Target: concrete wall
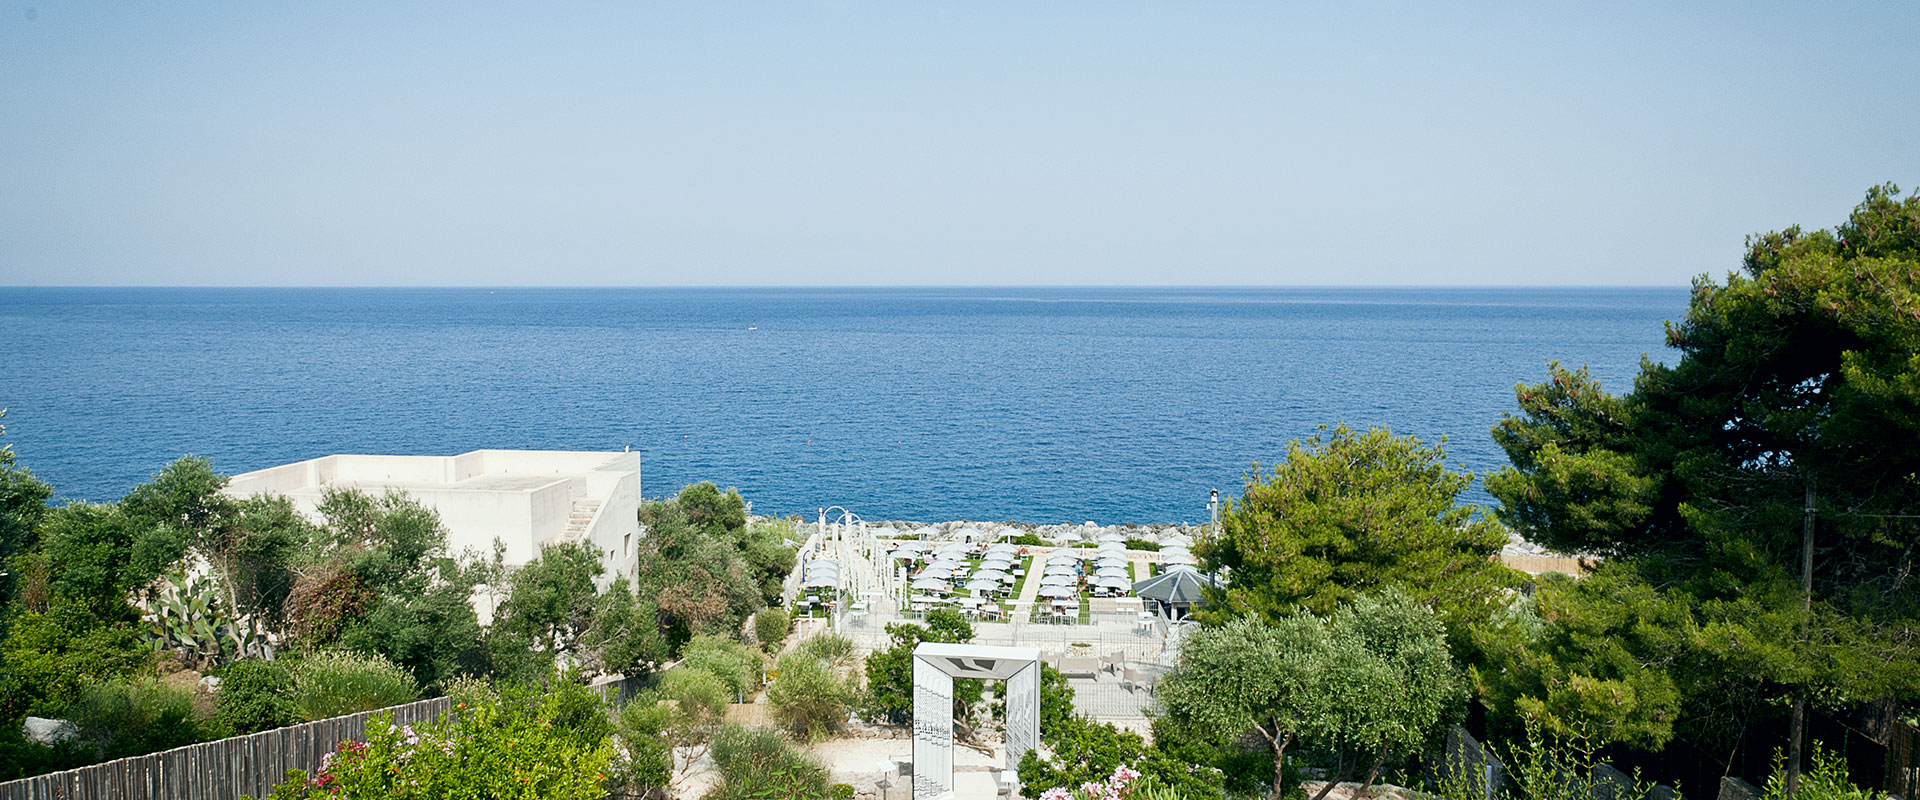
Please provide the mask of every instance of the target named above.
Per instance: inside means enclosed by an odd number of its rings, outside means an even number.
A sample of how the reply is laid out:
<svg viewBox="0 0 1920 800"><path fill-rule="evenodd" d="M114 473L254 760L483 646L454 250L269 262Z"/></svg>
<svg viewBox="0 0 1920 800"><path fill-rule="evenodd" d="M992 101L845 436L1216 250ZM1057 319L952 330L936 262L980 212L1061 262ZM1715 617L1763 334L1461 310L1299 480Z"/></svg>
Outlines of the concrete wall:
<svg viewBox="0 0 1920 800"><path fill-rule="evenodd" d="M537 543L531 523L536 518L534 493L514 491L475 491L415 489L408 492L417 501L436 510L448 532L448 552L456 554L465 549L471 548L483 554L490 553L496 537L506 545L506 561L511 564L525 563L537 553Z"/></svg>
<svg viewBox="0 0 1920 800"><path fill-rule="evenodd" d="M617 575L637 578L637 553L640 539L644 534L638 522L637 513L641 499L640 459L638 453L630 453L608 463L588 476L591 495L603 498L603 502L589 530L588 538L604 557L609 569L601 578L600 588L604 588Z"/></svg>
<svg viewBox="0 0 1920 800"><path fill-rule="evenodd" d="M638 454L564 451L506 450L481 450L467 455L479 455L484 463L484 472L500 474L524 475L584 473L597 470L613 462L624 461L631 456L633 470L639 468Z"/></svg>

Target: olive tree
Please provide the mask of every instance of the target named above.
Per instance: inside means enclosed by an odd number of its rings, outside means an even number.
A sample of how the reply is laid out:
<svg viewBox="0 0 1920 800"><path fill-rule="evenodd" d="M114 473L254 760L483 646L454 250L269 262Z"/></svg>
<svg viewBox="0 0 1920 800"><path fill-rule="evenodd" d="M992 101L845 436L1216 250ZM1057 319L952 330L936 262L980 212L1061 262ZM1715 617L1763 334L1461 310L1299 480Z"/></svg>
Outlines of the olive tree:
<svg viewBox="0 0 1920 800"><path fill-rule="evenodd" d="M1368 765L1364 784L1371 785L1389 760L1417 753L1464 706L1464 684L1448 653L1444 628L1434 614L1395 589L1357 597L1326 620L1306 613L1272 619L1251 615L1197 631L1183 643L1178 664L1159 686L1164 724L1157 729L1174 737L1224 747L1250 734L1265 742L1274 759L1276 777L1271 797L1279 799L1288 789L1284 766L1288 749L1295 744L1313 745L1335 754L1334 781L1353 766Z"/></svg>

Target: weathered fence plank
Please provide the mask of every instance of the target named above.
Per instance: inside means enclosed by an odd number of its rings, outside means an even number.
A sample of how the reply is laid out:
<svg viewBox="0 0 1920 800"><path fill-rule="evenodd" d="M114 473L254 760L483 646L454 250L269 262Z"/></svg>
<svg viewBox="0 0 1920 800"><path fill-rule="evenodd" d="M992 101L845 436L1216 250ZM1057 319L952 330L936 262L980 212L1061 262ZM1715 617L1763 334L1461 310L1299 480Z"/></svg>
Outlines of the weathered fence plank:
<svg viewBox="0 0 1920 800"><path fill-rule="evenodd" d="M373 712L366 712L173 749L0 784L0 800L236 800L242 795L265 796L290 768L315 772L323 756L344 739L366 740L365 723L377 713L391 713L397 725L440 719L448 712L451 700L442 696Z"/></svg>

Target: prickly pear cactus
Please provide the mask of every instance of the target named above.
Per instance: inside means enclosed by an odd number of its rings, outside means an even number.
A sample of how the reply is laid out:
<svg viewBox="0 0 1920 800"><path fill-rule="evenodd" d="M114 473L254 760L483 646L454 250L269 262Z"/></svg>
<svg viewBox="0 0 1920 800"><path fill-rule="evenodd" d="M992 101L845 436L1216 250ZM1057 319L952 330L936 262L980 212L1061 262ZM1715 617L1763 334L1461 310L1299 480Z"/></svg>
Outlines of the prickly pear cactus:
<svg viewBox="0 0 1920 800"><path fill-rule="evenodd" d="M248 620L237 619L226 610L215 581L209 576L188 576L178 573L167 576L167 585L161 592L146 616L151 642L157 651L174 653L190 666L199 667L218 665L237 657L263 657L271 653L266 641Z"/></svg>

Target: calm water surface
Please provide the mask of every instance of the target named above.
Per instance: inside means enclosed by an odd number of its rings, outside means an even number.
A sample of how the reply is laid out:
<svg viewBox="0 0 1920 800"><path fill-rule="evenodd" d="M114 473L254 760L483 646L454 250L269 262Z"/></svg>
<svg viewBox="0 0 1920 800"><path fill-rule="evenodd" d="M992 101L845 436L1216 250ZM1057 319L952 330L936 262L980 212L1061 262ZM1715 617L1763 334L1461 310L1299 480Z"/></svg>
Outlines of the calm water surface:
<svg viewBox="0 0 1920 800"><path fill-rule="evenodd" d="M337 452L448 454L479 448L636 449L644 454L645 494L659 497L702 478L739 487L761 512L803 512L840 504L870 519L1152 522L1203 519L1208 487L1233 491L1253 462L1270 463L1318 425L1383 426L1446 443L1455 466L1483 474L1505 462L1487 432L1513 405L1514 384L1541 380L1548 360L1587 365L1612 390L1626 389L1642 355L1664 360L1662 322L1685 314L1686 288L1642 289L0 289L0 406L8 407L4 443L65 498L112 500L182 453L204 455L229 474Z"/></svg>

